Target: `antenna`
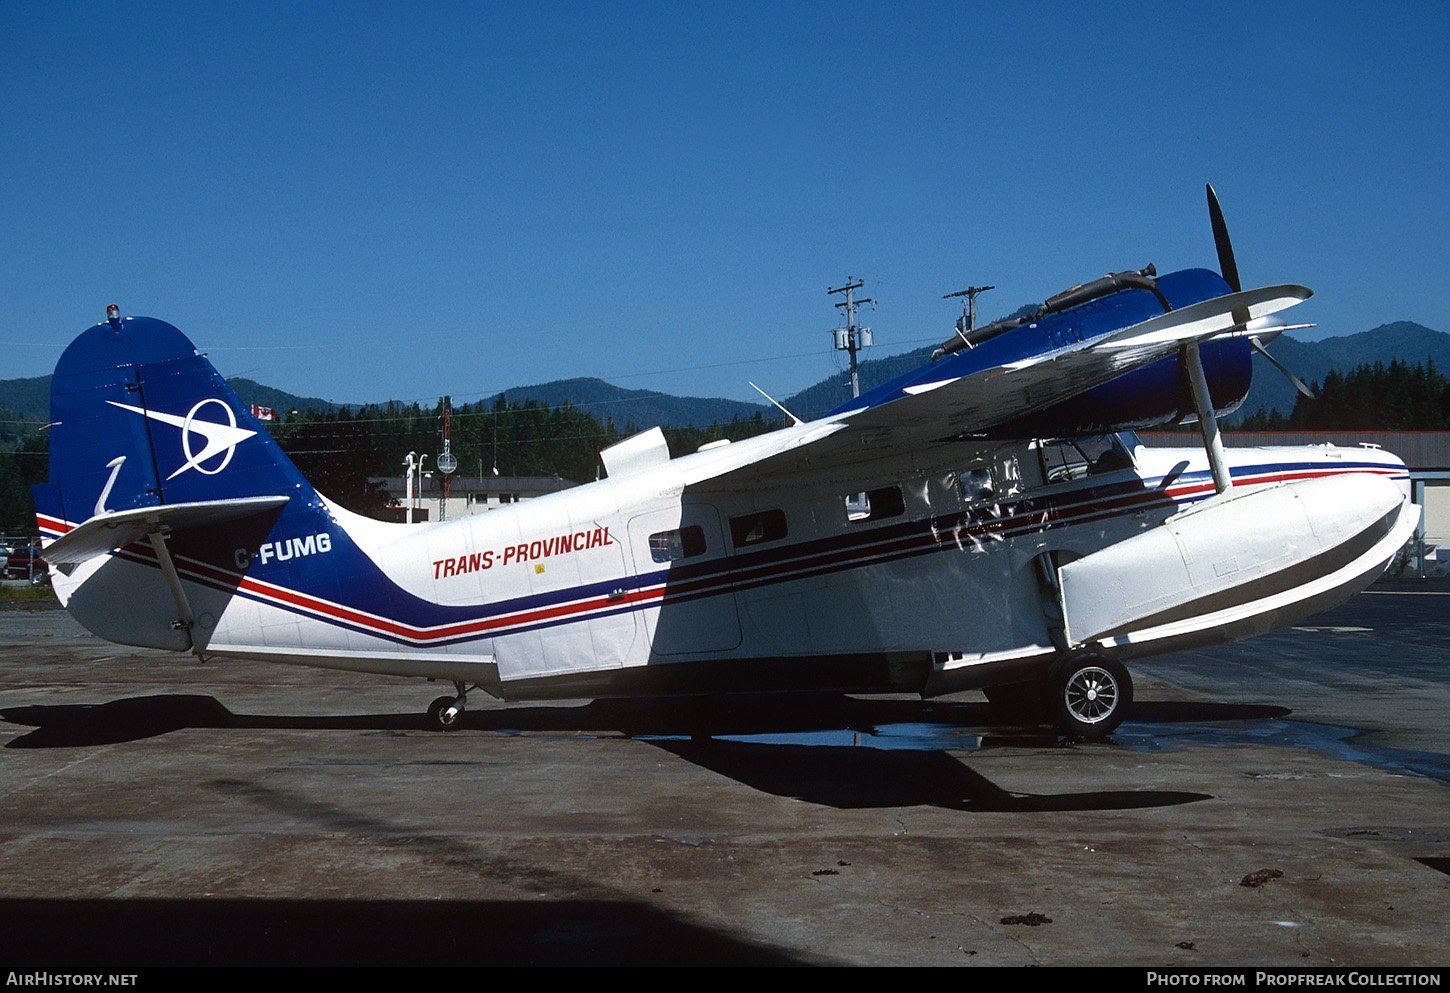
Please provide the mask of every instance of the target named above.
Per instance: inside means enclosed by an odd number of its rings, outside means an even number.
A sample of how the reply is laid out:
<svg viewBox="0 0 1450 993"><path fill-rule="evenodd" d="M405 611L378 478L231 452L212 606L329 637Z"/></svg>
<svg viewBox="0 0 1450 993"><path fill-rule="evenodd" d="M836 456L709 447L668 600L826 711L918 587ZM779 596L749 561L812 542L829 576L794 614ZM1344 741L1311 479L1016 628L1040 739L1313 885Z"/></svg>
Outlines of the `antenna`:
<svg viewBox="0 0 1450 993"><path fill-rule="evenodd" d="M802 420L792 413L781 404L751 381L749 384L774 405L792 419L796 425L800 425L804 423Z"/></svg>
<svg viewBox="0 0 1450 993"><path fill-rule="evenodd" d="M842 309L846 320L846 327L834 329L835 349L848 351L850 355L850 379L853 399L860 395L857 351L872 344L872 333L870 328L858 327L855 323L855 311L860 304L871 303L874 311L875 301L869 298L854 300L853 291L864 286L864 281L852 282L852 277L848 277L848 283L844 286L828 290L828 295L845 292L846 296L845 302L836 304L837 309Z"/></svg>

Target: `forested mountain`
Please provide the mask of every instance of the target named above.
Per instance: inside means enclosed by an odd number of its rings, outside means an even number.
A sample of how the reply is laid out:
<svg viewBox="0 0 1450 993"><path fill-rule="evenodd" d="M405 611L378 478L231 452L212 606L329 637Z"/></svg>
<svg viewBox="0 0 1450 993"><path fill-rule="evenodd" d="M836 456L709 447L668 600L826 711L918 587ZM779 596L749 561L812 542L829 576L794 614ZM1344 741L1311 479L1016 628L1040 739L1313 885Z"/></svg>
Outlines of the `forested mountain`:
<svg viewBox="0 0 1450 993"><path fill-rule="evenodd" d="M1410 364L1432 362L1437 369L1450 370L1450 334L1435 331L1413 322L1394 322L1363 333L1308 342L1284 334L1268 346L1273 356L1306 382L1323 380L1332 369L1349 370L1364 365L1399 360ZM1285 418L1294 410L1298 394L1295 388L1262 357L1254 356L1253 386L1237 413L1225 419L1225 426L1236 426L1245 419L1260 413L1267 415L1276 409Z"/></svg>
<svg viewBox="0 0 1450 993"><path fill-rule="evenodd" d="M49 422L51 376L0 380L0 411L10 410L32 420L38 425ZM228 379L228 383L244 402L274 409L283 418L291 411L322 411L336 409L341 406L317 397L302 397L269 387L245 378Z"/></svg>
<svg viewBox="0 0 1450 993"><path fill-rule="evenodd" d="M51 376L0 380L0 409L12 411L43 424L49 422L49 409Z"/></svg>
<svg viewBox="0 0 1450 993"><path fill-rule="evenodd" d="M1346 431L1384 430L1389 431L1450 430L1450 379L1439 372L1433 360L1412 364L1398 360L1361 365L1346 373L1331 369L1321 382L1313 383L1315 397L1299 395L1291 415L1255 413L1241 423L1243 430Z"/></svg>
<svg viewBox="0 0 1450 993"><path fill-rule="evenodd" d="M533 401L556 407L566 404L593 415L603 424L613 423L621 427L631 424L641 427L702 427L735 419L748 420L758 413L764 415L773 410L764 405L720 398L680 397L647 390L628 390L595 378L577 378L506 390L503 395L511 402Z"/></svg>

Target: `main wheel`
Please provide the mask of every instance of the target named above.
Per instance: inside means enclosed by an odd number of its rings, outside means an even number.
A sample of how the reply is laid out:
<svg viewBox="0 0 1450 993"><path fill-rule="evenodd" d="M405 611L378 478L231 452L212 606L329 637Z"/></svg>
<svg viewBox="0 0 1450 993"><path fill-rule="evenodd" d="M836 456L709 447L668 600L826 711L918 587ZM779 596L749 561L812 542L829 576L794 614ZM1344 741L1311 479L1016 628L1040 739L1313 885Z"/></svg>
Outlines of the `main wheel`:
<svg viewBox="0 0 1450 993"><path fill-rule="evenodd" d="M449 718L447 714L456 701L453 697L444 696L435 699L429 707L427 714L429 726L432 730L445 731L456 730L460 725L463 712L461 708Z"/></svg>
<svg viewBox="0 0 1450 993"><path fill-rule="evenodd" d="M1062 733L1072 737L1092 739L1105 737L1117 728L1125 718L1132 701L1132 682L1127 669L1115 659L1099 653L1087 652L1060 659L1050 667L1047 678L1050 712L1054 726Z"/></svg>

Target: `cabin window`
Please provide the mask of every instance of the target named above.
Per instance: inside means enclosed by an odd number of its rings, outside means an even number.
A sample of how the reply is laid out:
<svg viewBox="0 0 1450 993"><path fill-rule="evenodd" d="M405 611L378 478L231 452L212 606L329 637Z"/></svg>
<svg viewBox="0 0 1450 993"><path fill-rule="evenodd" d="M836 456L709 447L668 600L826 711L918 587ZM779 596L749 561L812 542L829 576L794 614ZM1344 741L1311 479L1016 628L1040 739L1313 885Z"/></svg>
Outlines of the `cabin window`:
<svg viewBox="0 0 1450 993"><path fill-rule="evenodd" d="M963 500L969 504L994 499L995 491L991 470L985 466L978 466L967 469L961 473L958 482Z"/></svg>
<svg viewBox="0 0 1450 993"><path fill-rule="evenodd" d="M848 495L844 498L848 523L859 523L880 520L902 515L905 511L904 500L900 487L892 486Z"/></svg>
<svg viewBox="0 0 1450 993"><path fill-rule="evenodd" d="M705 536L701 526L692 526L651 534L648 539L651 557L655 562L669 562L703 554L706 550Z"/></svg>
<svg viewBox="0 0 1450 993"><path fill-rule="evenodd" d="M730 523L732 542L736 548L752 544L773 541L784 538L787 532L784 512L777 509L731 518Z"/></svg>

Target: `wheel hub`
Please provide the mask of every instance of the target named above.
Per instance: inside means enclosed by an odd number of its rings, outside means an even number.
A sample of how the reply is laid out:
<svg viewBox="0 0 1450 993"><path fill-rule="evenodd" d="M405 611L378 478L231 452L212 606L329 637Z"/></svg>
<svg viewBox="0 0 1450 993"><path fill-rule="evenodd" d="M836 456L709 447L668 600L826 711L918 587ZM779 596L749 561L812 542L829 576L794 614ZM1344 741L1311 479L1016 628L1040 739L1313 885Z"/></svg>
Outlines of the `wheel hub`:
<svg viewBox="0 0 1450 993"><path fill-rule="evenodd" d="M1087 723L1094 724L1104 720L1111 716L1116 706L1118 698L1116 684L1109 673L1099 667L1085 668L1072 676L1065 688L1065 701L1068 708L1077 718Z"/></svg>

